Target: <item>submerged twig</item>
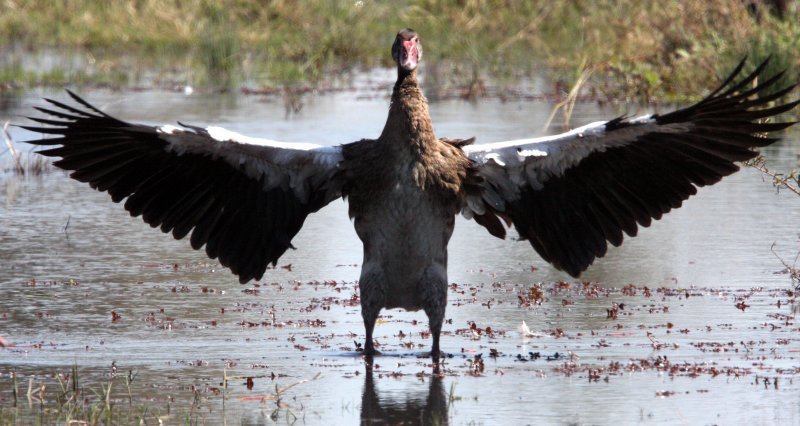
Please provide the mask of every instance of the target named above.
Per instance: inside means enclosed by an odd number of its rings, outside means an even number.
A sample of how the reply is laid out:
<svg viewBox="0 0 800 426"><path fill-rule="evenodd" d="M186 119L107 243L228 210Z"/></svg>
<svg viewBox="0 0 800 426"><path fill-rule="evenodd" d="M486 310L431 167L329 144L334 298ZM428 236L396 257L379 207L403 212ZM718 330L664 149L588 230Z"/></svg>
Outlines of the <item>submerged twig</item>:
<svg viewBox="0 0 800 426"><path fill-rule="evenodd" d="M311 381L317 380L321 375L321 373L317 373L312 379L303 379L288 385L282 388L275 384L275 393L258 396L253 396L239 397L239 401L255 401L264 402L272 400L276 402L278 409L287 407L286 405L281 403L281 397L286 391L298 385Z"/></svg>
<svg viewBox="0 0 800 426"><path fill-rule="evenodd" d="M17 375L16 371L12 371L11 373L12 379L12 391L14 403L13 404L14 407L17 407L18 403L18 398L19 394L18 390Z"/></svg>
<svg viewBox="0 0 800 426"><path fill-rule="evenodd" d="M133 405L132 393L131 389L131 385L134 380L138 374L138 370L135 374L133 370L129 370L127 375L125 379L125 383L127 388L129 400L129 406Z"/></svg>
<svg viewBox="0 0 800 426"><path fill-rule="evenodd" d="M774 249L777 243L773 243L770 248L770 250L773 254L781 263L785 268L785 269L790 276L791 281L795 291L800 291L800 269L796 267L798 259L800 259L800 251L796 256L792 265L790 265L779 255L778 255Z"/></svg>
<svg viewBox="0 0 800 426"><path fill-rule="evenodd" d="M772 177L774 186L779 190L784 187L798 195L800 195L800 176L796 170L790 171L788 175L771 171L766 167L766 159L760 155L753 159L743 163L744 165L755 169L759 171L763 174Z"/></svg>

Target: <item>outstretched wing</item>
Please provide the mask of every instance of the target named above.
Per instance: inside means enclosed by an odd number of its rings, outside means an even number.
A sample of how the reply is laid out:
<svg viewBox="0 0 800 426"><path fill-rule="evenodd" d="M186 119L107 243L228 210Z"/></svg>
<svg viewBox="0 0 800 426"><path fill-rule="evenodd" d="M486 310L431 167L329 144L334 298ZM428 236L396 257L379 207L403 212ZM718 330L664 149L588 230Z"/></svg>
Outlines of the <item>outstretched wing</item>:
<svg viewBox="0 0 800 426"><path fill-rule="evenodd" d="M646 227L696 192L696 187L713 184L739 169L734 162L751 159L757 154L752 148L765 146L777 141L757 134L781 130L795 123L764 123L759 120L791 110L799 101L768 107L770 103L788 94L794 85L762 97L757 96L774 86L782 75L759 81L767 62L738 82L733 82L744 66L744 60L718 89L696 104L664 115L657 114L592 123L561 135L463 147L483 181L480 196L468 200L467 215L479 215L494 211L511 220L522 239L527 239L544 260L576 277L597 258L605 255L608 242L618 247L623 241L623 232L635 237L639 225Z"/></svg>
<svg viewBox="0 0 800 426"><path fill-rule="evenodd" d="M269 263L274 264L291 245L291 240L300 229L307 215L318 210L341 195L341 184L336 176L342 156L339 147L287 143L246 137L218 127L201 128L187 125L158 127L124 122L102 112L68 90L80 108L48 99L53 108L35 108L57 119L30 118L47 127L21 126L29 130L61 137L32 140L27 143L56 147L38 152L46 156L61 157L54 165L72 172L71 177L110 194L114 203L126 199L124 206L132 216L141 216L145 222L181 240L191 232L191 246L196 250L204 246L209 257L217 258L244 282L262 277Z"/></svg>

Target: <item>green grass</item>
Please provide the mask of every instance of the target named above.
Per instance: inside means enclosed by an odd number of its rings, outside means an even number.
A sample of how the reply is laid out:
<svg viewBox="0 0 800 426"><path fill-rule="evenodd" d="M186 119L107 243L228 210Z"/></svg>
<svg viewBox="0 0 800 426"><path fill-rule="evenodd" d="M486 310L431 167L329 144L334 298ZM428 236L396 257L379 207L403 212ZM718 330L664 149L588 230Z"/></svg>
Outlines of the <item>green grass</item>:
<svg viewBox="0 0 800 426"><path fill-rule="evenodd" d="M109 377L105 382L87 381L78 376L83 373L75 364L69 371L56 371L50 374L21 375L15 372L11 373L11 383L0 382L0 402L0 425L25 424L83 424L88 425L111 424L159 424L164 420L196 415L197 407L194 405L171 410L168 403L150 401L146 398L131 397L131 385L140 393L143 387L137 383L131 383L127 377ZM12 389L5 389L8 384Z"/></svg>
<svg viewBox="0 0 800 426"><path fill-rule="evenodd" d="M77 365L67 372L55 372L50 375L33 375L17 379L18 373L12 372L12 389L13 396L0 405L0 424L52 424L56 423L69 424L77 423L90 425L101 424L158 423L159 419L165 416L165 407L153 408L144 403L130 399L125 401L123 396L112 393L114 381L118 387L122 379L109 378L106 383L92 384L97 387L85 387L79 382Z"/></svg>
<svg viewBox="0 0 800 426"><path fill-rule="evenodd" d="M358 69L390 65L389 47L396 31L405 26L415 28L422 36L426 64L437 70L434 81L442 86L472 85L483 79L504 83L545 71L555 80L569 81L581 72L575 68L584 61L594 72L588 85L607 98L660 102L681 101L697 96L748 54L754 61L771 55L777 65L790 68L790 77L797 81L800 57L795 51L800 42L800 16L796 2L782 21L765 12L758 20L738 1L721 0L675 2L626 0L612 1L496 1L470 0L452 1L412 0L391 2L318 0L309 2L238 0L220 4L206 0L142 0L126 2L80 1L10 0L0 3L0 47L5 51L41 52L45 49L84 59L85 67L25 68L15 59L0 62L0 87L22 87L34 85L99 84L121 87L140 83L143 75L150 74L156 85L165 81L227 89L243 85L267 87L315 83Z"/></svg>

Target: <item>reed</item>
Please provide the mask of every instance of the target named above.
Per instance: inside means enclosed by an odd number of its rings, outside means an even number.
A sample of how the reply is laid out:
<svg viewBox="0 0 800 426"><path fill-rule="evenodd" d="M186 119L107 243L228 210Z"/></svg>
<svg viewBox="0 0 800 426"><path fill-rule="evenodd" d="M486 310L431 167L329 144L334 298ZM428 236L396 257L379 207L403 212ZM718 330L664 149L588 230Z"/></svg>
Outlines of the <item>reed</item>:
<svg viewBox="0 0 800 426"><path fill-rule="evenodd" d="M13 139L8 129L10 122L6 122L2 127L3 138L5 143L6 149L0 152L0 159L4 153L8 153L10 157L9 162L12 164L6 168L12 172L19 175L30 175L35 176L43 174L50 170L51 162L45 157L28 152L21 152L17 150Z"/></svg>
<svg viewBox="0 0 800 426"><path fill-rule="evenodd" d="M99 377L95 374L88 374L76 364L54 372L50 374L39 373L27 374L15 371L0 378L0 400L6 400L7 404L0 404L0 425L25 424L75 424L86 425L131 424L161 424L180 419L185 415L195 424L205 423L206 401L194 393L195 403L190 407L182 407L170 413L169 402L165 406L151 398L153 385L140 383L131 378L132 372L125 380L126 389L114 384L120 377ZM10 387L10 394L4 394ZM24 389L19 389L19 381Z"/></svg>
<svg viewBox="0 0 800 426"><path fill-rule="evenodd" d="M777 66L788 66L796 78L800 57L794 53L800 41L800 17L797 4L792 2L782 19L765 10L767 2L759 2L761 9L757 15L739 1L672 2L627 0L569 1L501 1L476 0L450 1L411 0L396 2L318 0L298 4L284 0L270 1L240 0L219 6L205 0L110 2L91 0L52 3L43 0L7 0L0 7L0 49L25 52L22 59L5 61L0 68L0 87L23 87L33 85L91 84L118 85L139 84L143 74L168 85L174 82L229 89L242 85L275 86L311 83L358 68L390 65L387 47L399 27L412 26L424 36L426 64L442 63L462 85L484 78L511 80L547 69L556 78L570 74L583 57L596 72L586 84L608 98L657 102L678 101L701 92L748 54L756 61L771 54ZM48 69L25 67L25 59L47 49L75 55L83 60L83 66L52 66Z"/></svg>

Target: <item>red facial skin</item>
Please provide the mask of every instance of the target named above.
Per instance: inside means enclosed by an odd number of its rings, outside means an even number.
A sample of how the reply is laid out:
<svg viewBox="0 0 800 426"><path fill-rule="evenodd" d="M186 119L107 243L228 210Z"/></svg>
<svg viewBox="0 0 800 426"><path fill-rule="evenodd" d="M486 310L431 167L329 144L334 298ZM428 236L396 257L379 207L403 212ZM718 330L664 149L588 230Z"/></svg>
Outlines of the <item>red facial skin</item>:
<svg viewBox="0 0 800 426"><path fill-rule="evenodd" d="M417 37L411 40L406 40L402 41L402 45L403 49L401 52L400 65L409 71L415 69L419 61L419 52L417 46Z"/></svg>

